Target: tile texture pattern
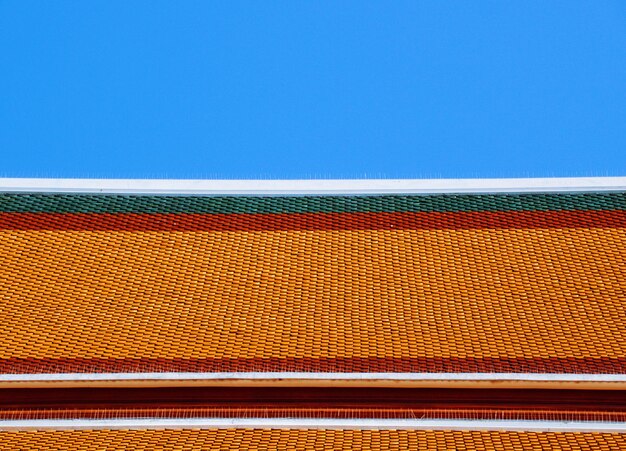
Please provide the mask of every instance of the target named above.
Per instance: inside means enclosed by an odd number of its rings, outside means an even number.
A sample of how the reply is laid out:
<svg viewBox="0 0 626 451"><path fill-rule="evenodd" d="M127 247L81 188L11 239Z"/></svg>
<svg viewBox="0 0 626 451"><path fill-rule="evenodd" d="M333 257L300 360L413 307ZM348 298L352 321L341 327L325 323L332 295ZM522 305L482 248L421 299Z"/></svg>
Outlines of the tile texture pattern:
<svg viewBox="0 0 626 451"><path fill-rule="evenodd" d="M218 430L111 430L0 432L0 446L5 450L35 449L40 450L91 450L96 449L119 450L173 450L202 449L221 450L236 449L259 450L317 450L321 449L344 450L505 450L615 450L626 449L626 434L594 433L568 433L436 431L376 430L290 430L268 429L222 429Z"/></svg>
<svg viewBox="0 0 626 451"><path fill-rule="evenodd" d="M506 372L625 373L626 367L626 195L618 193L585 195L411 196L350 197L239 198L49 195L0 195L0 372L187 371Z"/></svg>

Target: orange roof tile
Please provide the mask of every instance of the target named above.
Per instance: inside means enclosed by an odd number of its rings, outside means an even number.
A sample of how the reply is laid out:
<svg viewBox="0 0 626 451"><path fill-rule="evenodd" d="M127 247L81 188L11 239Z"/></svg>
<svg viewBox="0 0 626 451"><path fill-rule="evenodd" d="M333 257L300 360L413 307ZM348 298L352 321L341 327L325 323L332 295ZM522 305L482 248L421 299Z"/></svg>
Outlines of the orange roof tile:
<svg viewBox="0 0 626 451"><path fill-rule="evenodd" d="M481 211L458 212L452 198L449 212L398 212L386 217L369 213L310 213L304 218L291 213L260 213L253 213L255 206L231 207L240 213L250 211L249 217L232 219L236 213L165 214L127 213L50 213L28 203L35 214L4 205L0 235L0 372L147 371L228 371L555 372L626 373L626 215L615 207L624 204L622 195L608 198L608 210L567 199L570 210L544 210L492 212L503 201L463 199L465 209ZM70 201L80 206L80 196L64 196L64 209ZM565 200L544 200L542 206L560 205ZM502 196L517 209L522 201ZM47 205L62 202L43 197ZM402 205L418 202L409 196Z"/></svg>
<svg viewBox="0 0 626 451"><path fill-rule="evenodd" d="M626 434L596 433L454 431L363 430L291 430L269 429L221 429L217 430L97 430L0 432L0 445L3 449L76 450L89 450L105 447L109 450L155 450L178 449L182 450L201 449L300 450L326 449L345 450L365 449L370 450L421 450L444 449L503 450L536 450L557 449L580 450L609 450L626 449Z"/></svg>

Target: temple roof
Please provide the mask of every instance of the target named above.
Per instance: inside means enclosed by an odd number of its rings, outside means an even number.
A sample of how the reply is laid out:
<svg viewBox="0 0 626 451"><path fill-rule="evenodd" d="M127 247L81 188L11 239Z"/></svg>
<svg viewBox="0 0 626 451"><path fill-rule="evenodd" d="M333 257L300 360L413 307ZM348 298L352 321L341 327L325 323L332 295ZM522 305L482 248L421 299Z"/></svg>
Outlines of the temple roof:
<svg viewBox="0 0 626 451"><path fill-rule="evenodd" d="M0 328L0 371L4 373L235 372L408 373L496 373L621 374L626 372L626 324L624 312L626 285L626 194L622 192L301 196L210 196L55 194L4 193L0 195L0 294L3 298Z"/></svg>
<svg viewBox="0 0 626 451"><path fill-rule="evenodd" d="M557 449L626 449L626 179L566 179L449 181L264 181L40 181L0 180L0 447L15 449L192 449L200 447L262 449Z"/></svg>

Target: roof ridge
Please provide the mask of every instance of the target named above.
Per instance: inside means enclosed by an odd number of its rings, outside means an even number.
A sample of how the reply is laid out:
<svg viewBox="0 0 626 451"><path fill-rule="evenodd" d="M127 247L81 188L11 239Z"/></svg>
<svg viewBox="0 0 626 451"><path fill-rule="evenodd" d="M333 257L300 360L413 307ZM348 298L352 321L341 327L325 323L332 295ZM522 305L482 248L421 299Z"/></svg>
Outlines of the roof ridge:
<svg viewBox="0 0 626 451"><path fill-rule="evenodd" d="M44 178L0 178L0 193L15 192L77 193L112 194L179 195L349 195L372 194L424 194L447 193L537 193L572 192L626 191L626 177L548 177L544 178L495 178L451 179L344 179L272 180L240 180L128 179Z"/></svg>

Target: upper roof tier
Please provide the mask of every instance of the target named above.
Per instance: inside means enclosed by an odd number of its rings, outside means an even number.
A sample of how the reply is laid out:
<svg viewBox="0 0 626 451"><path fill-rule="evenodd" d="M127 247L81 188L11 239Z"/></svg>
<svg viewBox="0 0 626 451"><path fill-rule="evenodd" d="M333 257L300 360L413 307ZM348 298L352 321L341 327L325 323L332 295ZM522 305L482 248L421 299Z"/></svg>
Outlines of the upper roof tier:
<svg viewBox="0 0 626 451"><path fill-rule="evenodd" d="M528 194L518 185L511 191L480 194L410 194L326 192L322 195L264 195L252 192L238 196L213 193L135 194L54 193L56 189L10 188L5 180L0 198L0 374L61 373L196 372L414 373L626 374L626 194L614 179L591 186L572 182L564 192L555 184Z"/></svg>

